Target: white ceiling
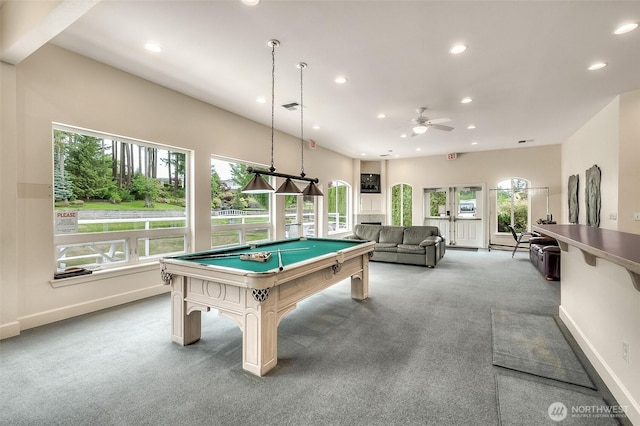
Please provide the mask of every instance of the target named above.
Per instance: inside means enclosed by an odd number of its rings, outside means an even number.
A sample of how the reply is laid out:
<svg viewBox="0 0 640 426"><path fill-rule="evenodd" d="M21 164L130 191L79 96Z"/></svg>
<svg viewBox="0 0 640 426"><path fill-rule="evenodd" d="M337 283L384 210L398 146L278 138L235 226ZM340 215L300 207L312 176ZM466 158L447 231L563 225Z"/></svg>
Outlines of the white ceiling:
<svg viewBox="0 0 640 426"><path fill-rule="evenodd" d="M97 4L52 40L55 44L269 126L271 122L271 49L266 43L272 38L281 41L275 53L275 128L300 137L300 111L287 111L279 105L300 101L300 73L295 65L304 60L308 65L304 72L304 136L324 147L355 158L378 159L382 155L404 158L561 143L620 93L640 88L640 29L619 36L611 33L620 23L640 21L640 1L284 1L264 0L253 8L237 0L197 1L103 1ZM401 139L401 133L411 133L411 121L423 105L429 118L451 118L452 132L430 129L425 135ZM163 52L154 54L142 48L148 40L160 44ZM447 51L458 42L469 46L465 53L455 56ZM594 61L608 62L608 66L598 71L586 71ZM333 81L338 74L348 77L348 83L339 86ZM459 103L466 95L474 99L470 104ZM257 96L265 96L267 103L256 103ZM378 113L386 113L386 119L377 119Z"/></svg>

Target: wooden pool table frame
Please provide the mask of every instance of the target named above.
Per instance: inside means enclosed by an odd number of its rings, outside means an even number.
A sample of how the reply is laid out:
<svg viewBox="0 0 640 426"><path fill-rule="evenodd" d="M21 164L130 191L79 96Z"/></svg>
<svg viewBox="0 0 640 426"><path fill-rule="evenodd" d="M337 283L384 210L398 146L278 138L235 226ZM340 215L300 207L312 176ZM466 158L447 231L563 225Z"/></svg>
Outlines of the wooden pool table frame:
<svg viewBox="0 0 640 426"><path fill-rule="evenodd" d="M201 336L201 312L206 312L213 308L218 310L220 315L230 318L238 324L242 332L243 369L261 377L277 365L277 328L283 317L296 308L298 302L347 278L351 277L351 298L364 301L368 296L369 270L369 259L373 251L374 242L363 242L352 247L285 266L283 271L274 270L262 273L256 273L245 270L211 266L173 258L161 259L162 276L165 283L171 285L171 303L172 341L185 346L197 342Z"/></svg>

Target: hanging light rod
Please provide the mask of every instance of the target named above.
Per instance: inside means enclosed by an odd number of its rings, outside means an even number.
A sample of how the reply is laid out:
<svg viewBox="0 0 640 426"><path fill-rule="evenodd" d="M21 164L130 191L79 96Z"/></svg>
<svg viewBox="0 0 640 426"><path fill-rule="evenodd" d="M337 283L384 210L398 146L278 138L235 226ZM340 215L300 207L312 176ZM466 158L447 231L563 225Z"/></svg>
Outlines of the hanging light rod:
<svg viewBox="0 0 640 426"><path fill-rule="evenodd" d="M272 39L267 43L271 50L272 61L271 76L271 164L268 170L248 167L246 172L254 174L253 177L241 191L245 193L264 193L273 192L274 190L262 176L272 176L286 179L284 183L275 191L276 195L297 195L301 194L307 196L323 196L322 192L314 185L320 182L318 178L306 178L304 171L304 152L302 102L302 70L308 65L301 61L297 66L301 71L301 78L300 82L301 94L301 172L299 176L276 172L274 161L274 143L275 83L275 48L281 44L278 40ZM293 182L293 180L305 181L310 183L302 192Z"/></svg>
<svg viewBox="0 0 640 426"><path fill-rule="evenodd" d="M247 170L248 173L253 173L257 175L264 175L277 177L301 181L311 182L316 184L320 182L318 178L310 178L303 175L299 175L299 176L281 173L277 172L274 170L259 169L251 167L248 167Z"/></svg>

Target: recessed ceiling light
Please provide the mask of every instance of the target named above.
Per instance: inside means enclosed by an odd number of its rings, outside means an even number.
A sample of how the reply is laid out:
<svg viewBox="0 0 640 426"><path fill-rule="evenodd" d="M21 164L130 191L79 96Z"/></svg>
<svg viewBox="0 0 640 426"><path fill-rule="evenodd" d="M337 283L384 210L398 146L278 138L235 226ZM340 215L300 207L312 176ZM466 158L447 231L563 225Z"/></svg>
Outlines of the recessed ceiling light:
<svg viewBox="0 0 640 426"><path fill-rule="evenodd" d="M472 102L472 99L470 97L466 97L462 99L461 102L462 103L464 104Z"/></svg>
<svg viewBox="0 0 640 426"><path fill-rule="evenodd" d="M263 97L257 97L256 100L257 103L266 103L266 99Z"/></svg>
<svg viewBox="0 0 640 426"><path fill-rule="evenodd" d="M467 129L471 130L476 128L476 126L472 124L470 125L469 126L468 124Z"/></svg>
<svg viewBox="0 0 640 426"><path fill-rule="evenodd" d="M415 149L417 150L415 151L421 151L421 148L419 147Z"/></svg>
<svg viewBox="0 0 640 426"><path fill-rule="evenodd" d="M607 63L603 62L599 62L593 64L588 67L588 70L592 71L599 70L607 66Z"/></svg>
<svg viewBox="0 0 640 426"><path fill-rule="evenodd" d="M361 156L366 156L366 153L361 153Z"/></svg>
<svg viewBox="0 0 640 426"><path fill-rule="evenodd" d="M377 116L377 118L382 119L386 118L386 114L383 113L379 113Z"/></svg>
<svg viewBox="0 0 640 426"><path fill-rule="evenodd" d="M340 76L335 79L335 83L339 84L343 84L347 82L348 81L346 77L342 76Z"/></svg>
<svg viewBox="0 0 640 426"><path fill-rule="evenodd" d="M466 51L468 47L466 45L462 44L457 44L459 45L454 45L450 50L449 52L452 54L458 54L462 53Z"/></svg>
<svg viewBox="0 0 640 426"><path fill-rule="evenodd" d="M634 30L638 27L638 23L628 23L618 27L614 32L614 34L618 35L627 33Z"/></svg>
<svg viewBox="0 0 640 426"><path fill-rule="evenodd" d="M243 4L250 6L254 6L260 3L260 0L241 0Z"/></svg>
<svg viewBox="0 0 640 426"><path fill-rule="evenodd" d="M151 42L149 42L144 45L145 49L151 52L158 53L162 51L162 49L157 43Z"/></svg>
<svg viewBox="0 0 640 426"><path fill-rule="evenodd" d="M407 134L401 134L400 137L402 138L406 138L407 136Z"/></svg>
<svg viewBox="0 0 640 426"><path fill-rule="evenodd" d="M474 141L470 144L475 145L479 144L477 143L479 142Z"/></svg>
<svg viewBox="0 0 640 426"><path fill-rule="evenodd" d="M315 130L319 130L320 128L320 126L316 124L315 126L314 124L312 128Z"/></svg>

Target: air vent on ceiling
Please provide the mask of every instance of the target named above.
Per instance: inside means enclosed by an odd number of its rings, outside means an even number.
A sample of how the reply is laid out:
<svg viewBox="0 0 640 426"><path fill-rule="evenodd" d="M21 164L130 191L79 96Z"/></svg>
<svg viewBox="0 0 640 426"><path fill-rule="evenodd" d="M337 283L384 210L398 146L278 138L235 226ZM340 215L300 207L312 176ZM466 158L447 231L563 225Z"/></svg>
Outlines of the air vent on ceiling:
<svg viewBox="0 0 640 426"><path fill-rule="evenodd" d="M291 102L293 103L283 104L282 107L290 111L294 111L298 110L299 104L295 102Z"/></svg>

